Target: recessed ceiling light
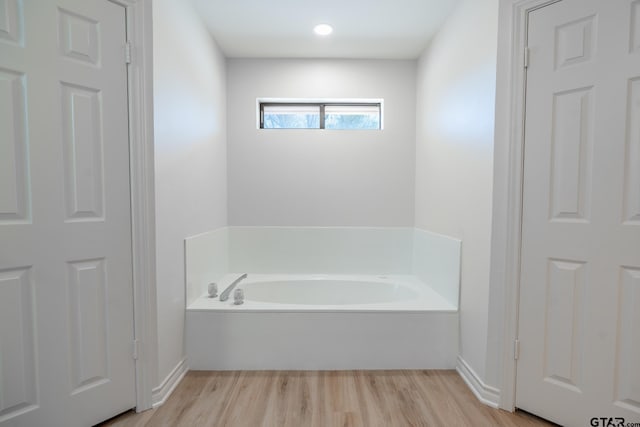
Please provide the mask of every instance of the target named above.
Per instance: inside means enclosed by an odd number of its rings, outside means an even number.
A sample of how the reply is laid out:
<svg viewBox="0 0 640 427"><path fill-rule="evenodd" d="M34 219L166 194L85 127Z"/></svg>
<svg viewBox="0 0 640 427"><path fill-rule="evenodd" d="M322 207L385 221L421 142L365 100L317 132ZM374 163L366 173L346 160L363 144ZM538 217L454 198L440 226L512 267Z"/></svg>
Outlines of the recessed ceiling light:
<svg viewBox="0 0 640 427"><path fill-rule="evenodd" d="M333 29L330 25L326 24L319 24L314 27L314 32L318 35L322 36L326 36L332 33Z"/></svg>

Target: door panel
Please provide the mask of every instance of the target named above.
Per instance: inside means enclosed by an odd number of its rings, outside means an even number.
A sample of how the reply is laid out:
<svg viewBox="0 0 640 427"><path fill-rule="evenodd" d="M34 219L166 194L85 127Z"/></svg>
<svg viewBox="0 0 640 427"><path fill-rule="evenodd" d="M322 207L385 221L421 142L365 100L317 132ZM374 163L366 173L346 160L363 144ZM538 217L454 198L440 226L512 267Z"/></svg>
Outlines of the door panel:
<svg viewBox="0 0 640 427"><path fill-rule="evenodd" d="M0 426L89 426L135 406L134 362L132 357L133 315L127 95L127 73L124 52L126 37L125 9L106 0L0 0L0 355Z"/></svg>
<svg viewBox="0 0 640 427"><path fill-rule="evenodd" d="M640 304L637 274L640 269L640 190L640 126L640 101L636 82L640 77L639 1L563 0L530 13L528 35L530 59L527 75L521 282L519 312L519 337L521 349L517 370L516 406L564 425L588 425L592 417L625 417L628 422L640 422L640 346L638 337Z"/></svg>
<svg viewBox="0 0 640 427"><path fill-rule="evenodd" d="M636 78L630 79L628 84L627 127L626 149L625 156L626 161L625 168L625 182L623 220L628 225L640 225L640 77Z"/></svg>
<svg viewBox="0 0 640 427"><path fill-rule="evenodd" d="M0 210L0 223L5 222L27 221L30 216L29 208L30 198L28 183L28 163L26 139L25 94L25 74L0 69L0 136L4 142L0 154Z"/></svg>
<svg viewBox="0 0 640 427"><path fill-rule="evenodd" d="M2 345L2 362L0 366L0 387L3 392L0 401L0 417L7 414L34 409L37 404L37 387L35 375L36 370L35 357L35 333L33 321L34 308L33 303L33 289L30 269L18 268L0 271L0 311L4 317L12 319L11 323L3 321L0 325L0 341Z"/></svg>
<svg viewBox="0 0 640 427"><path fill-rule="evenodd" d="M640 312L638 308L640 304L640 268L621 268L620 293L618 309L619 316L618 325L620 333L616 348L616 380L615 401L622 405L637 411L640 406L640 369L638 369L638 360L640 360Z"/></svg>
<svg viewBox="0 0 640 427"><path fill-rule="evenodd" d="M593 98L592 87L585 87L554 94L552 119L553 125L551 156L551 210L550 217L551 221L588 222L589 218L591 186L590 181L592 175L591 170L593 147Z"/></svg>

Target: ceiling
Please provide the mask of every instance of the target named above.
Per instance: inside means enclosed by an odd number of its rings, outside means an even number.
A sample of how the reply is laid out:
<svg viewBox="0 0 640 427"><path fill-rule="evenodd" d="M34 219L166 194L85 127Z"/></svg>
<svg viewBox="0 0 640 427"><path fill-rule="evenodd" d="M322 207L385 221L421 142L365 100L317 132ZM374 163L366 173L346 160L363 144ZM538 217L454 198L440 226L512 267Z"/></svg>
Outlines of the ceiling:
<svg viewBox="0 0 640 427"><path fill-rule="evenodd" d="M417 58L459 0L206 0L192 0L207 27L226 56L236 58L372 58L407 59ZM313 27L320 23L327 23L333 26L334 32L330 36L320 37L313 34Z"/></svg>

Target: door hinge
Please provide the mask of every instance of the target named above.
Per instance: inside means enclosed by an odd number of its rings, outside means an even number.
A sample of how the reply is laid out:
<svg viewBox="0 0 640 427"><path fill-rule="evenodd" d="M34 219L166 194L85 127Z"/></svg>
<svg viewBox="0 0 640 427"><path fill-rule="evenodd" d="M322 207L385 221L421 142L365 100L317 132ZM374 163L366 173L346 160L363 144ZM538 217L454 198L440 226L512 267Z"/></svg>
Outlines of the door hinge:
<svg viewBox="0 0 640 427"><path fill-rule="evenodd" d="M132 60L132 51L131 42L127 41L125 44L125 63L127 64L131 64Z"/></svg>
<svg viewBox="0 0 640 427"><path fill-rule="evenodd" d="M139 340L135 339L132 344L132 356L134 360L137 360L139 355Z"/></svg>
<svg viewBox="0 0 640 427"><path fill-rule="evenodd" d="M524 52L524 61L523 59L525 69L529 67L530 59L530 49L527 47L525 47Z"/></svg>
<svg viewBox="0 0 640 427"><path fill-rule="evenodd" d="M518 339L517 338L514 342L514 360L518 360L519 359L520 349L520 343Z"/></svg>

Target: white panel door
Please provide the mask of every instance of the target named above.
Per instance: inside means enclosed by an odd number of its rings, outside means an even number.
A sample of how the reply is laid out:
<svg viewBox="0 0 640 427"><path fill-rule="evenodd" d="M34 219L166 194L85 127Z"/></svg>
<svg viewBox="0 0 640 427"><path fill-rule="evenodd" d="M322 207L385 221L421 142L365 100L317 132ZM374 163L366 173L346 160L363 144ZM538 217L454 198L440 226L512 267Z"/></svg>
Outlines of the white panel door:
<svg viewBox="0 0 640 427"><path fill-rule="evenodd" d="M126 38L125 9L106 0L0 0L0 426L89 426L135 406L134 362L132 358L133 322L127 88L124 48Z"/></svg>
<svg viewBox="0 0 640 427"><path fill-rule="evenodd" d="M520 356L517 365L516 406L563 425L572 426L591 426L591 417L623 417L628 422L640 422L640 1L564 0L532 12L529 17L528 42L530 57L527 75L521 289L519 309Z"/></svg>

